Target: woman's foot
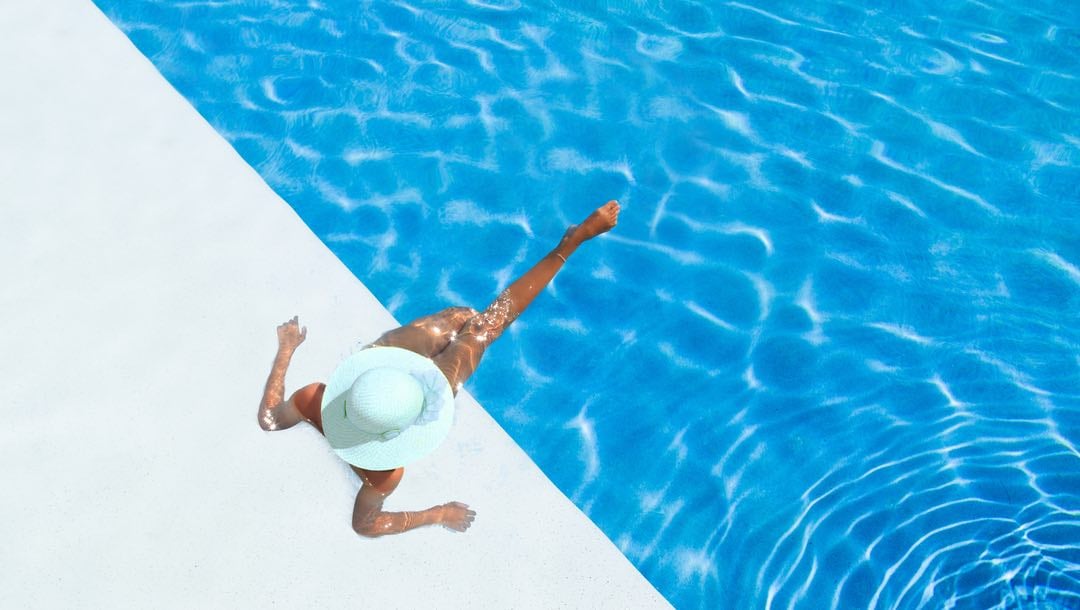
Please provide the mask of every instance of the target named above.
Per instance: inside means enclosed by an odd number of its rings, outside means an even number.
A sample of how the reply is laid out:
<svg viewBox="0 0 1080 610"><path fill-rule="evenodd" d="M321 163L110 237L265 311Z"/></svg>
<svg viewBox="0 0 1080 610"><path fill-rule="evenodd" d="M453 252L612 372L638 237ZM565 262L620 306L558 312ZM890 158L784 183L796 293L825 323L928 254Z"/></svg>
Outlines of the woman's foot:
<svg viewBox="0 0 1080 610"><path fill-rule="evenodd" d="M561 240L559 251L568 246L571 251L584 242L610 230L617 224L620 207L617 201L611 200L594 211L580 224L570 226Z"/></svg>

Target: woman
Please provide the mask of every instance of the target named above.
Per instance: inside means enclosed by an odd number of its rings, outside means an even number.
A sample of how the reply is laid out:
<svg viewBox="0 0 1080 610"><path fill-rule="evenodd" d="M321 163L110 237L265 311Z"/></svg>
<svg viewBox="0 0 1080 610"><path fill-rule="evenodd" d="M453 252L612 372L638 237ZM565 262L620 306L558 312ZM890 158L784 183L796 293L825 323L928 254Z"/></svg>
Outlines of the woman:
<svg viewBox="0 0 1080 610"><path fill-rule="evenodd" d="M334 449L364 482L356 497L352 521L354 531L365 536L396 534L425 525L439 524L456 531L467 531L476 514L463 503L453 502L419 511L383 512L384 499L397 488L404 473L404 465L430 452L447 434L453 413L453 397L475 370L485 350L534 299L582 243L615 227L620 209L617 201L609 201L591 214L583 223L569 227L558 245L494 300L482 313L466 307L452 307L385 333L374 343L343 361L327 383L308 384L284 401L284 377L294 351L306 338L306 328L300 328L297 316L277 328L279 346L260 406L257 420L266 431L283 430L305 420L323 433Z"/></svg>

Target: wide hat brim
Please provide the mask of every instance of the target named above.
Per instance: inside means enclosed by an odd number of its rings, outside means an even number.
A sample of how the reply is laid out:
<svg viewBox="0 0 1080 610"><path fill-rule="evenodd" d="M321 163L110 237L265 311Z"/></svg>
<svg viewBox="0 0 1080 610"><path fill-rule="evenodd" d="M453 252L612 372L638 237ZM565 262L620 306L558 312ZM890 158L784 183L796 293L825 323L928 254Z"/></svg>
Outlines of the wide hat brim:
<svg viewBox="0 0 1080 610"><path fill-rule="evenodd" d="M395 347L373 347L359 351L342 361L326 383L321 409L323 431L333 450L346 462L366 470L392 470L412 462L428 454L442 442L449 432L454 416L454 398L449 382L432 360L408 350ZM366 371L377 367L391 367L409 373L418 381L425 397L427 415L389 439L360 430L345 415L345 397L355 380Z"/></svg>

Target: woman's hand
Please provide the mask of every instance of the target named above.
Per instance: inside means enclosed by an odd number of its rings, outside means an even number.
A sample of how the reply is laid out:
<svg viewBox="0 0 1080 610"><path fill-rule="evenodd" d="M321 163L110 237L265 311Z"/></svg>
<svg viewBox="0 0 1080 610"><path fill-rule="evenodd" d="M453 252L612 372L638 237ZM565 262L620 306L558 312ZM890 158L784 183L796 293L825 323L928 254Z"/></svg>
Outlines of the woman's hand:
<svg viewBox="0 0 1080 610"><path fill-rule="evenodd" d="M284 350L291 352L295 350L306 338L306 327L300 328L298 321L298 315L277 327L277 332L279 344L279 351Z"/></svg>
<svg viewBox="0 0 1080 610"><path fill-rule="evenodd" d="M440 511L438 523L447 528L460 532L466 531L471 525L477 513L464 504L459 502L451 502L437 507Z"/></svg>

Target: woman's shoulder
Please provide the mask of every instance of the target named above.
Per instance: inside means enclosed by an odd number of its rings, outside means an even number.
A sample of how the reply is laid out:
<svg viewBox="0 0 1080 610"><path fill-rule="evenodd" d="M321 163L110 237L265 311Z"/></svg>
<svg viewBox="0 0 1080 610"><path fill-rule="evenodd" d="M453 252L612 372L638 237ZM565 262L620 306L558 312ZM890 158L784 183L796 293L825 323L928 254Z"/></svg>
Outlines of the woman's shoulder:
<svg viewBox="0 0 1080 610"><path fill-rule="evenodd" d="M405 470L403 466L393 470L383 471L365 470L352 465L352 468L360 477L365 484L370 486L381 493L388 494L395 490L402 478Z"/></svg>

